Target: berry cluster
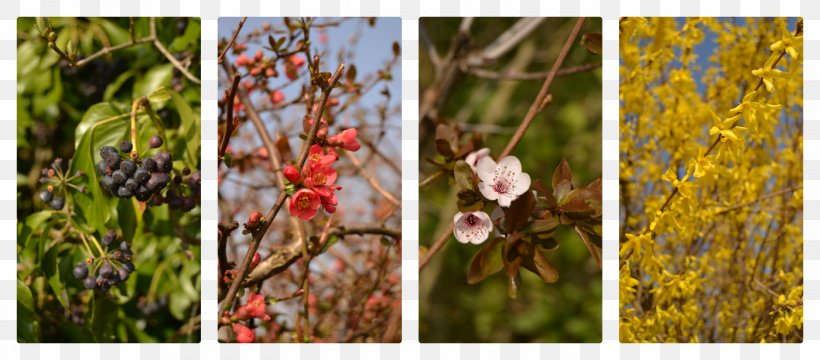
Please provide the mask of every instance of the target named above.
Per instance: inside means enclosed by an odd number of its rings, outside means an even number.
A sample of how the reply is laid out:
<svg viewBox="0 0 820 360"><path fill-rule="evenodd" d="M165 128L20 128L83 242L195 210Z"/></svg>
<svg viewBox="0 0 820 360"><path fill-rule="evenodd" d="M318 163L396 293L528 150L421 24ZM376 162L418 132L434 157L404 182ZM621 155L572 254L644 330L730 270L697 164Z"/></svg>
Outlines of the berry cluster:
<svg viewBox="0 0 820 360"><path fill-rule="evenodd" d="M99 151L102 159L97 166L97 170L102 177L101 186L113 195L122 198L129 198L134 197L140 201L148 201L153 195L157 194L167 186L171 179L170 174L173 167L171 154L166 151L159 152L153 156L141 160L136 152L131 153L133 147L131 141L125 140L119 146L119 150L112 146L105 146ZM151 149L159 148L164 143L161 137L155 135L149 139L149 145ZM127 155L123 156L120 152Z"/></svg>
<svg viewBox="0 0 820 360"><path fill-rule="evenodd" d="M118 249L108 252L105 256L98 258L89 258L84 261L78 262L76 266L73 270L74 277L83 281L83 284L86 289L97 289L104 292L109 290L111 286L116 285L127 280L131 273L135 272L135 267L132 261L133 254L128 243L122 240ZM113 229L109 229L100 242L107 249L109 245L117 239L117 234Z"/></svg>
<svg viewBox="0 0 820 360"><path fill-rule="evenodd" d="M156 206L167 203L171 209L186 211L192 210L198 203L200 199L201 187L201 174L199 171L192 173L190 169L184 168L181 175L174 176L173 180L169 185L164 197L160 194L155 195L148 204Z"/></svg>
<svg viewBox="0 0 820 360"><path fill-rule="evenodd" d="M79 186L72 183L75 179L80 179L83 175L83 171L78 171L72 176L68 176L62 169L63 160L57 157L52 163L50 167L42 169L39 183L46 184L46 188L39 192L39 197L42 202L49 205L54 210L62 210L65 205L67 192L69 188L82 192L86 190L85 186Z"/></svg>

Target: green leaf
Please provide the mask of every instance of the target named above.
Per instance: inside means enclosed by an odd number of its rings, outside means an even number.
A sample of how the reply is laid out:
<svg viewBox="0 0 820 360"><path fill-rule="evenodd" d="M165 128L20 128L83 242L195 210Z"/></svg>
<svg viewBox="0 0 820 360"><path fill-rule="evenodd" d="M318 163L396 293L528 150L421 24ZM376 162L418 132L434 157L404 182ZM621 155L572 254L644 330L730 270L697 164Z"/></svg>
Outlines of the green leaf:
<svg viewBox="0 0 820 360"><path fill-rule="evenodd" d="M63 287L63 283L60 278L59 261L59 246L52 246L45 254L42 261L42 269L48 280L48 282L60 304L66 309L69 309L67 293Z"/></svg>
<svg viewBox="0 0 820 360"><path fill-rule="evenodd" d="M116 94L120 89L125 82L136 74L134 70L129 70L122 73L112 82L106 87L103 97L103 101L111 101Z"/></svg>
<svg viewBox="0 0 820 360"><path fill-rule="evenodd" d="M83 170L86 177L89 191L82 193L73 192L73 198L77 206L83 214L87 223L101 233L106 231L106 223L111 216L114 207L112 198L103 194L96 170L96 159L99 155L97 150L105 145L117 144L125 135L129 128L129 113L123 113L111 103L101 103L92 106L85 114L76 131L77 146L72 160L69 173L74 173L78 170Z"/></svg>
<svg viewBox="0 0 820 360"><path fill-rule="evenodd" d="M30 289L21 281L17 279L17 338L18 342L25 343L39 342L39 322L35 312L33 297Z"/></svg>
<svg viewBox="0 0 820 360"><path fill-rule="evenodd" d="M133 88L132 97L136 99L141 96L146 96L150 94L155 90L161 87L170 85L173 74L173 65L169 63L155 66L149 70L140 78L136 81Z"/></svg>
<svg viewBox="0 0 820 360"><path fill-rule="evenodd" d="M91 306L92 308L92 316L90 320L91 324L91 328L97 342L113 342L115 339L114 326L117 322L117 312L122 309L114 303L106 299L106 295L94 290Z"/></svg>
<svg viewBox="0 0 820 360"><path fill-rule="evenodd" d="M26 310L34 312L35 310L33 297L30 289L21 281L17 279L17 297L18 305L23 306Z"/></svg>
<svg viewBox="0 0 820 360"><path fill-rule="evenodd" d="M470 190L474 191L477 190L475 174L469 164L462 160L458 160L454 167L454 175L456 182L462 190Z"/></svg>
<svg viewBox="0 0 820 360"><path fill-rule="evenodd" d="M172 315L178 320L184 320L189 317L188 310L192 302L190 298L182 291L175 291L170 294L169 305L169 309Z"/></svg>
<svg viewBox="0 0 820 360"><path fill-rule="evenodd" d="M466 281L470 284L476 284L482 281L489 276L501 271L504 267L504 263L502 257L503 246L505 238L501 237L496 237L484 245L474 256L470 264Z"/></svg>
<svg viewBox="0 0 820 360"><path fill-rule="evenodd" d="M176 92L167 88L163 88L156 91L163 91L169 94L179 114L181 122L178 131L185 148L184 160L188 166L195 169L199 167L200 131L199 118L195 114L185 99Z"/></svg>

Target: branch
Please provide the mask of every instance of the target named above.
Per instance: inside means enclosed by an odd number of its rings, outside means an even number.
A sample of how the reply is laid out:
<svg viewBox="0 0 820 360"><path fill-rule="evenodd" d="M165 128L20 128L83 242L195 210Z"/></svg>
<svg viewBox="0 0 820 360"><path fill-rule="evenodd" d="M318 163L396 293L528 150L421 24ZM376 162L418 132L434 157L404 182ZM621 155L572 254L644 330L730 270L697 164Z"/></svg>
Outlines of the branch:
<svg viewBox="0 0 820 360"><path fill-rule="evenodd" d="M244 24L248 17L243 17L239 22L231 37L229 41L225 47L220 53L218 57L218 64L221 64L227 51L231 48L237 36L241 30Z"/></svg>
<svg viewBox="0 0 820 360"><path fill-rule="evenodd" d="M585 21L585 18L581 17L577 21L572 31L566 40L551 70L549 75L542 86L540 91L525 117L508 143L503 152L499 155L499 159L509 155L521 139L531 123L546 98L549 87L557 72L563 63L569 50ZM425 267L436 253L438 253L452 234L455 225L451 223L448 227L436 240L427 252L426 256L419 261L419 272Z"/></svg>
<svg viewBox="0 0 820 360"><path fill-rule="evenodd" d="M247 272L254 255L258 248L259 244L286 200L287 196L286 192L280 191L277 201L265 217L262 223L254 234L248 250L243 261L239 267L238 272L221 307L220 313L230 308ZM302 149L297 162L300 168L307 158L309 148L312 144L319 127L320 122L318 116L312 126L305 140L302 145ZM321 114L324 110L330 93L337 83L344 70L344 63L341 63L329 82L329 86L324 90L319 108L317 110L317 114ZM243 103L248 100L245 96L241 96ZM230 67L223 63L223 67L230 70ZM302 241L294 242L301 246ZM242 90L240 90L240 95L245 95ZM267 131L260 133L267 136ZM273 157L271 152L269 157Z"/></svg>
<svg viewBox="0 0 820 360"><path fill-rule="evenodd" d="M238 119L234 119L233 113L235 96L241 77L237 72L233 77L232 85L228 92L226 99L226 111L227 115L226 120L226 129L221 140L218 155L218 167L222 162L231 136L235 128Z"/></svg>
<svg viewBox="0 0 820 360"><path fill-rule="evenodd" d="M401 205L400 201L394 197L391 193L385 190L380 184L377 179L367 172L366 172L358 158L350 152L346 151L345 150L344 154L358 170L360 175L365 178L372 187L381 195L392 204L397 207L400 207Z"/></svg>
<svg viewBox="0 0 820 360"><path fill-rule="evenodd" d="M156 18L150 18L149 25L150 31L154 46L167 58L169 62L187 78L194 83L200 85L201 81L187 70L164 46L161 42L157 36L156 31Z"/></svg>

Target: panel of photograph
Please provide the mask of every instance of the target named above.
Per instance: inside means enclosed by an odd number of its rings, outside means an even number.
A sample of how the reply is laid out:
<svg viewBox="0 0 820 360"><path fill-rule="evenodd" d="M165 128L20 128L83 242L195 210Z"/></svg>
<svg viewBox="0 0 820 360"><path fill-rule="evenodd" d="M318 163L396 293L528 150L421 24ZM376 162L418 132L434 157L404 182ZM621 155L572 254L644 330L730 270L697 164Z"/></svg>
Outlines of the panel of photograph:
<svg viewBox="0 0 820 360"><path fill-rule="evenodd" d="M803 38L802 18L624 18L620 20L620 297L620 341L625 342L676 343L721 343L802 342L803 306Z"/></svg>
<svg viewBox="0 0 820 360"><path fill-rule="evenodd" d="M420 51L420 126L419 130L420 148L420 341L427 343L494 343L601 342L602 336L601 239L602 111L601 18L422 18L419 23Z"/></svg>
<svg viewBox="0 0 820 360"><path fill-rule="evenodd" d="M219 18L219 97L218 196L219 214L218 261L219 342L245 343L390 343L401 340L401 18Z"/></svg>
<svg viewBox="0 0 820 360"><path fill-rule="evenodd" d="M99 342L172 343L200 342L200 62L200 20L196 18L17 18L17 342L95 343Z"/></svg>

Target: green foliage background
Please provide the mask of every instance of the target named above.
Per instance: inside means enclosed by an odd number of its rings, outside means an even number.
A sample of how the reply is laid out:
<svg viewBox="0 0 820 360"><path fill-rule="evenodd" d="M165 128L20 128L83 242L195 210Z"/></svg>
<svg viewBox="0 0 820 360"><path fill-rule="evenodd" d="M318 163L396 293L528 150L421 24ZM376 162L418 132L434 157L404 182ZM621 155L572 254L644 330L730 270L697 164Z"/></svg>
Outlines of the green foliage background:
<svg viewBox="0 0 820 360"><path fill-rule="evenodd" d="M574 232L565 229L556 235L560 248L545 255L559 271L559 281L548 285L528 271L522 271L522 287L516 300L508 299L506 278L501 274L492 275L478 285L467 285L466 275L470 260L480 247L460 244L452 238L420 274L420 341L426 342L601 342L601 272L582 242ZM573 184L577 187L583 186L602 176L601 72L599 68L592 71L556 78L549 89L554 99L537 117L512 154L521 160L524 171L548 185L554 170L563 158L567 159L573 171ZM450 94L439 114L439 121L462 124L462 130L474 129L482 133L485 144L496 157L503 149L536 97L544 80L497 81L461 74L455 81ZM548 71L575 23L576 18L557 18L546 20L520 44L490 69L535 72ZM435 239L451 222L456 211L456 186L443 177L420 191L420 245L424 248L431 246ZM476 18L470 30L470 50L477 51L489 44L516 22L518 18ZM419 25L428 32L440 55L444 56L461 22L461 18L422 18ZM429 119L422 119L419 132L422 181L437 169L423 158L435 156L435 123ZM420 99L434 80L434 71L425 46L420 46ZM576 42L562 67L601 62L601 56L589 52ZM601 32L601 18L589 18L580 33Z"/></svg>
<svg viewBox="0 0 820 360"><path fill-rule="evenodd" d="M34 18L18 18L17 114L18 270L17 290L18 342L199 342L199 330L181 331L185 326L197 324L200 305L200 207L186 213L170 210L166 206L142 208L136 200L123 200L101 194L94 168L100 148L130 138L130 115L132 100L147 95L163 126L155 125L143 111L137 118L140 149L146 148L149 136L160 133L165 135L165 147L174 157L174 169L177 174L184 167L200 170L200 86L183 77L151 43L138 45L98 58L80 69L71 68L52 51L36 29ZM116 228L121 240L128 241L135 254L136 271L128 280L105 293L87 291L71 273L73 266L86 257L76 231L69 231L70 227L100 239L107 228ZM130 42L129 18L51 18L59 48L65 49L70 40L82 59L102 48ZM157 18L157 37L178 60L191 60L187 69L197 77L200 72L200 20L196 18ZM63 211L53 211L38 198L40 171L58 157L70 161L70 174L83 169L86 194L72 191ZM149 36L149 18L135 18L136 38Z"/></svg>

